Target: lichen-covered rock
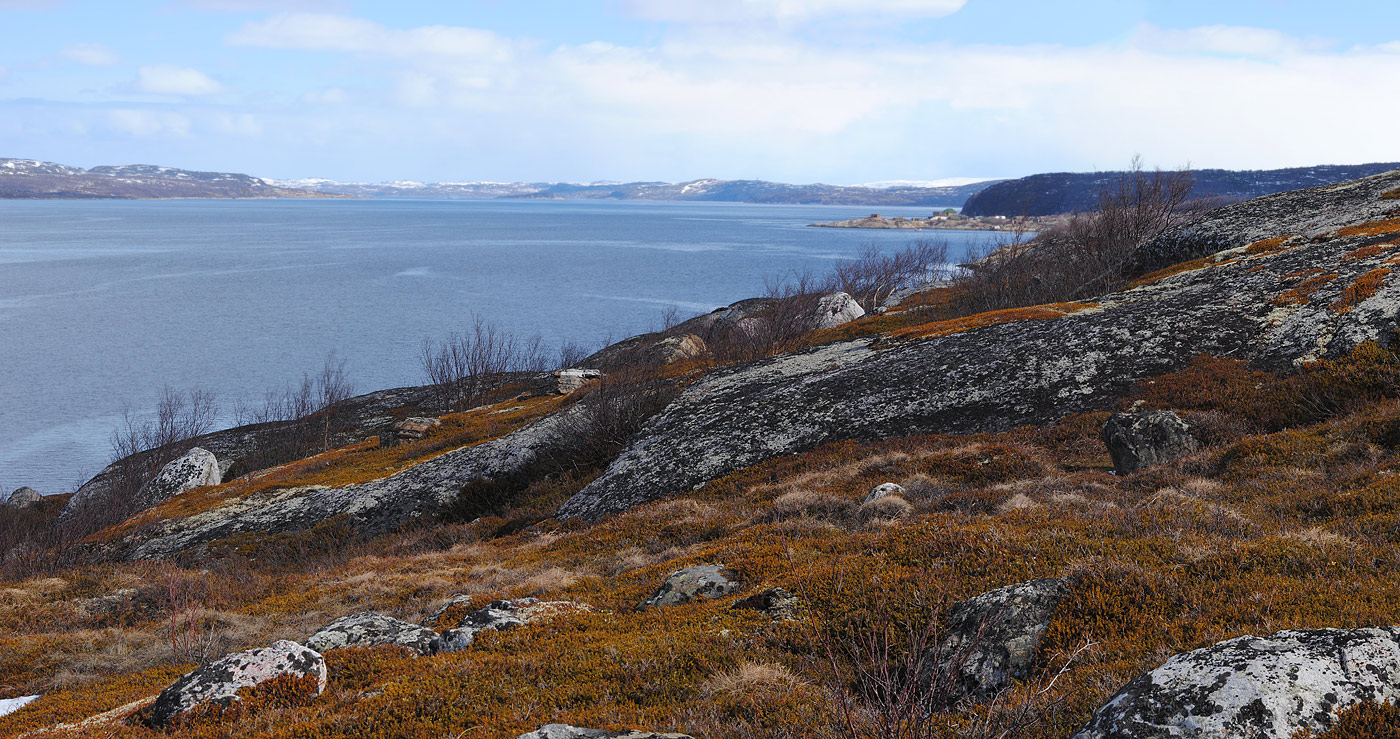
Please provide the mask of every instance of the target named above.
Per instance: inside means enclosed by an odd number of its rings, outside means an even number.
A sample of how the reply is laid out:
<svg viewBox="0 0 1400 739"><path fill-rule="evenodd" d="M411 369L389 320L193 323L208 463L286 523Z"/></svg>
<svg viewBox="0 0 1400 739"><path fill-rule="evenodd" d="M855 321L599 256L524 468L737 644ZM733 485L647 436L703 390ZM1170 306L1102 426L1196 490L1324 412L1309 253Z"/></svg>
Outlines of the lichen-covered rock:
<svg viewBox="0 0 1400 739"><path fill-rule="evenodd" d="M229 655L206 665L184 676L161 692L153 705L150 720L153 726L162 727L182 713L203 705L230 705L237 699L236 692L242 688L255 686L284 675L295 677L316 677L318 696L326 687L326 663L319 653L294 642L282 640L267 648L254 649Z"/></svg>
<svg viewBox="0 0 1400 739"><path fill-rule="evenodd" d="M44 496L28 486L15 489L8 497L5 502L6 506L14 508L27 508L41 503Z"/></svg>
<svg viewBox="0 0 1400 739"><path fill-rule="evenodd" d="M1205 354L1243 359L1262 369L1290 370L1300 363L1342 355L1367 340L1389 344L1400 307L1400 271L1385 261L1395 256L1394 233L1359 234L1247 252L1248 240L1204 264L1102 297L1072 314L1014 321L901 340L865 337L822 345L714 373L694 383L630 441L605 472L559 508L558 516L595 518L671 494L685 492L730 472L837 440L865 440L917 434L999 432L1020 426L1050 424L1069 414L1107 410L1143 380L1184 369L1195 356ZM1288 236L1295 225L1286 206L1311 211L1314 194L1286 194L1248 228L1251 235ZM1338 205L1318 227L1333 229L1379 217L1374 200ZM1295 293L1308 269L1337 277ZM1368 274L1366 289L1342 295Z"/></svg>
<svg viewBox="0 0 1400 739"><path fill-rule="evenodd" d="M905 488L898 484L891 482L887 482L876 486L861 500L862 504L870 503L880 498L890 495L898 495L902 496L905 492Z"/></svg>
<svg viewBox="0 0 1400 739"><path fill-rule="evenodd" d="M562 395L568 395L581 389L589 383L602 377L602 373L596 369L565 369L556 371L557 382L556 393Z"/></svg>
<svg viewBox="0 0 1400 739"><path fill-rule="evenodd" d="M194 447L184 454L168 463L149 481L136 494L141 509L153 506L191 489L208 485L218 485L221 481L221 474L218 460L212 452L199 447Z"/></svg>
<svg viewBox="0 0 1400 739"><path fill-rule="evenodd" d="M836 327L857 319L865 315L865 311L852 296L844 292L837 292L822 297L818 300L812 319L812 327L818 330Z"/></svg>
<svg viewBox="0 0 1400 739"><path fill-rule="evenodd" d="M1108 448L1118 475L1127 475L1193 453L1199 448L1199 443L1191 434L1189 425L1173 412L1160 410L1129 413L1115 413L1105 422L1100 436Z"/></svg>
<svg viewBox="0 0 1400 739"><path fill-rule="evenodd" d="M1326 629L1279 632L1267 637L1244 636L1171 658L1160 667L1131 681L1101 708L1073 739L1165 739L1169 737L1248 737L1252 739L1288 739L1301 729L1324 730L1332 725L1337 711L1367 700L1379 703L1400 697L1400 627L1351 629Z"/></svg>
<svg viewBox="0 0 1400 739"><path fill-rule="evenodd" d="M516 739L692 739L689 735L670 733L660 733L641 731L611 731L581 728L562 724L549 724L533 732L521 735Z"/></svg>
<svg viewBox="0 0 1400 739"><path fill-rule="evenodd" d="M415 417L407 417L394 423L392 429L396 438L400 440L416 440L421 439L434 428L441 425L441 421L437 418Z"/></svg>
<svg viewBox="0 0 1400 739"><path fill-rule="evenodd" d="M429 655L439 651L440 637L431 629L375 612L362 612L337 619L315 633L304 642L306 646L318 652L349 647L366 647L390 644L408 649L422 655Z"/></svg>
<svg viewBox="0 0 1400 739"><path fill-rule="evenodd" d="M776 620L791 621L797 620L799 604L798 597L783 588L775 587L736 601L730 609L735 610L750 610L762 612Z"/></svg>
<svg viewBox="0 0 1400 739"><path fill-rule="evenodd" d="M379 480L339 488L309 487L280 489L272 495L230 499L214 509L180 519L157 522L151 528L135 533L125 556L129 559L157 559L171 556L189 547L250 531L273 532L303 531L338 515L363 535L374 535L412 521L437 514L454 502L466 481L509 474L534 462L542 450L549 449L558 437L576 427L576 407L545 418L499 439L451 451Z"/></svg>
<svg viewBox="0 0 1400 739"><path fill-rule="evenodd" d="M1068 590L1068 583L1062 578L1043 578L999 588L954 604L949 613L946 636L930 656L929 665L957 665L957 674L951 676L953 689L960 696L991 698L1012 682L1026 677L1034 663L1043 633L1048 626L1058 605ZM924 678L932 678L932 667Z"/></svg>
<svg viewBox="0 0 1400 739"><path fill-rule="evenodd" d="M699 600L709 600L735 592L741 587L739 583L731 578L721 565L699 565L681 569L670 574L655 594L639 604L639 608L672 606Z"/></svg>
<svg viewBox="0 0 1400 739"><path fill-rule="evenodd" d="M567 601L543 601L533 598L495 601L484 607L466 614L457 623L455 627L444 630L441 635L440 649L444 652L460 651L470 645L479 632L491 630L506 630L543 620L566 613L589 612L590 608L584 605ZM428 623L435 623L456 604L462 602L453 598L431 617Z"/></svg>

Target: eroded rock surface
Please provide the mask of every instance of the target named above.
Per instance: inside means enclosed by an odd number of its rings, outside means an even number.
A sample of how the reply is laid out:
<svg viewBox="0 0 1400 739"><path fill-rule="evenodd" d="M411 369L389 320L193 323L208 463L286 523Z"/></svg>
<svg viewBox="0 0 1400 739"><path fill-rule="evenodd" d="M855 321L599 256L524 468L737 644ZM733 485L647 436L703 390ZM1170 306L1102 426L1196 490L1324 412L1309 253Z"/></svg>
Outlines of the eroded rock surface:
<svg viewBox="0 0 1400 739"><path fill-rule="evenodd" d="M1193 453L1199 448L1199 443L1191 433L1189 425L1172 411L1144 411L1132 413L1115 413L1105 422L1100 435L1108 448L1118 475L1127 475Z"/></svg>
<svg viewBox="0 0 1400 739"><path fill-rule="evenodd" d="M254 649L229 655L189 673L160 693L153 706L150 721L156 727L164 726L182 713L203 705L229 705L237 699L236 693L239 689L258 685L283 675L295 677L313 676L317 681L317 694L325 690L326 682L326 664L319 653L294 642L282 640L267 648Z"/></svg>
<svg viewBox="0 0 1400 739"><path fill-rule="evenodd" d="M1025 320L928 338L885 342L873 337L836 342L715 373L695 383L638 434L605 473L560 508L560 517L596 517L695 487L737 469L837 440L881 438L921 433L1000 432L1023 425L1044 425L1074 413L1108 409L1140 380L1183 369L1195 355L1208 354L1245 359L1262 368L1290 369L1300 362L1341 355L1366 340L1390 341L1400 307L1400 282L1386 261L1395 255L1394 234L1345 236L1249 254L1244 247L1218 256L1222 263L1167 276L1156 282L1104 296L1092 307L1051 320ZM1249 222L1252 236L1286 236L1298 228L1289 206L1311 211L1314 192L1271 197L1276 203ZM1366 185L1319 228L1369 220L1399 206L1366 201L1385 180ZM1323 271L1337 277L1299 292L1300 282ZM1342 295L1369 272L1376 288ZM1362 246L1378 246L1376 253L1356 252Z"/></svg>
<svg viewBox="0 0 1400 739"><path fill-rule="evenodd" d="M155 477L145 484L137 493L141 508L150 507L189 490L208 485L218 485L221 481L221 475L217 458L211 451L198 447L194 447L180 457L166 464Z"/></svg>
<svg viewBox="0 0 1400 739"><path fill-rule="evenodd" d="M677 605L698 600L707 600L723 596L737 591L741 587L739 583L731 578L721 565L710 564L688 567L671 573L654 595L639 604L639 608L663 607Z"/></svg>
<svg viewBox="0 0 1400 739"><path fill-rule="evenodd" d="M949 613L946 637L936 650L930 663L957 667L956 674L952 676L955 691L959 696L993 697L1013 681L1027 678L1037 656L1042 635L1049 625L1058 605L1068 590L1068 582L1060 578L1044 578L1002 587L954 604Z"/></svg>
<svg viewBox="0 0 1400 739"><path fill-rule="evenodd" d="M409 649L421 655L429 655L439 651L440 637L431 629L375 612L362 612L337 619L315 633L304 642L307 647L318 652L349 647L368 647L389 644Z"/></svg>
<svg viewBox="0 0 1400 739"><path fill-rule="evenodd" d="M342 516L359 531L370 536L425 516L434 516L455 500L463 484L474 479L507 474L533 463L540 452L553 444L558 434L570 428L576 411L572 409L542 419L500 439L449 452L383 479L339 488L311 487L285 489L245 499L232 500L215 509L182 519L159 522L153 532L142 536L126 554L129 559L165 558L192 546L249 531L279 532L304 530L333 517Z"/></svg>
<svg viewBox="0 0 1400 739"><path fill-rule="evenodd" d="M844 292L837 292L821 297L817 304L813 318L813 328L818 330L836 327L857 319L865 315L865 311L852 296Z"/></svg>
<svg viewBox="0 0 1400 739"><path fill-rule="evenodd" d="M1248 737L1252 739L1288 739L1301 729L1324 730L1332 725L1337 711L1366 700L1382 702L1400 697L1400 627L1347 630L1329 629L1279 632L1267 637L1244 636L1171 658L1160 667L1131 681L1098 711L1074 739L1165 739L1169 737Z"/></svg>
<svg viewBox="0 0 1400 739"><path fill-rule="evenodd" d="M562 724L549 724L538 730L522 735L516 739L692 739L689 735L670 733L659 733L640 731L611 731L581 728Z"/></svg>
<svg viewBox="0 0 1400 739"><path fill-rule="evenodd" d="M566 601L543 601L533 598L500 600L467 614L460 619L455 627L444 630L441 635L441 650L445 652L459 651L469 646L479 632L491 630L506 630L566 613L592 610L584 605ZM429 623L435 623L460 600L454 599L446 604L430 618Z"/></svg>

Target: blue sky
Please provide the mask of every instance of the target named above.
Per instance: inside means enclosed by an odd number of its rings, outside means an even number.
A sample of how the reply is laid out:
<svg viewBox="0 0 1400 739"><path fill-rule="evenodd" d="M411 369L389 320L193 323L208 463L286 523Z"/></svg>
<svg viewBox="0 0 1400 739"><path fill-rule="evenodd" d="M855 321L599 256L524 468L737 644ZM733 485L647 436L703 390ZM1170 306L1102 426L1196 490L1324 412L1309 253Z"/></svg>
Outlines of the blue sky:
<svg viewBox="0 0 1400 739"><path fill-rule="evenodd" d="M286 178L323 177L345 180L682 180L708 176L839 183L1021 175L1041 171L1120 167L1138 153L1155 166L1252 168L1400 160L1400 2L1374 0L1053 0L485 0L372 2L351 0L0 0L0 155L44 159L83 166L140 162Z"/></svg>

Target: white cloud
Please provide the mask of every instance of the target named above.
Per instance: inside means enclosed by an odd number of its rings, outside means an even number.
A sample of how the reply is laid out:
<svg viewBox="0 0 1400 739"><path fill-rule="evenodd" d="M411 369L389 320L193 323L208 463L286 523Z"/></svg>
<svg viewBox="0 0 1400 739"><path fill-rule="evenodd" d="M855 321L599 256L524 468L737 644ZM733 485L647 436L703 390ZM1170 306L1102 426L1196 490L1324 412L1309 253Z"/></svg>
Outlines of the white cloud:
<svg viewBox="0 0 1400 739"><path fill-rule="evenodd" d="M89 66L112 66L120 63L120 57L110 48L102 44L76 43L65 45L61 50L61 55L70 61Z"/></svg>
<svg viewBox="0 0 1400 739"><path fill-rule="evenodd" d="M1142 24L1131 39L1135 46L1161 52L1191 54L1211 54L1231 56L1272 57L1299 53L1324 47L1321 42L1300 40L1274 29L1220 25L1181 29L1165 29L1149 24Z"/></svg>
<svg viewBox="0 0 1400 739"><path fill-rule="evenodd" d="M513 43L489 31L465 27L429 26L403 30L387 28L372 21L339 15L307 13L286 13L261 21L249 23L228 37L228 42L233 45L283 49L334 51L360 53L405 58L430 56L504 62L513 56Z"/></svg>
<svg viewBox="0 0 1400 739"><path fill-rule="evenodd" d="M651 20L685 23L727 23L771 20L800 22L824 18L849 16L898 17L942 17L958 11L966 4L966 0L624 0L623 9L634 16Z"/></svg>
<svg viewBox="0 0 1400 739"><path fill-rule="evenodd" d="M158 94L185 95L206 95L220 92L223 88L219 83L198 70L171 65L143 66L138 72L137 89L142 92Z"/></svg>
<svg viewBox="0 0 1400 739"><path fill-rule="evenodd" d="M192 122L190 118L178 113L140 109L118 109L108 112L108 123L119 132L138 137L166 136L180 138L188 138L191 132Z"/></svg>

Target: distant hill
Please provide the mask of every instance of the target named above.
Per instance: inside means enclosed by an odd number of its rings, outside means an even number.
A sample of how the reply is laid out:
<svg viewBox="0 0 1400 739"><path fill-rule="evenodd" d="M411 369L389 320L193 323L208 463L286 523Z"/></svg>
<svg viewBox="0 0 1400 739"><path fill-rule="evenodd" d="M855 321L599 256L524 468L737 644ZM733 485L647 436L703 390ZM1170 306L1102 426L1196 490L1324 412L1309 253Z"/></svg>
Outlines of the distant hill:
<svg viewBox="0 0 1400 739"><path fill-rule="evenodd" d="M245 174L191 171L151 165L101 166L88 170L55 163L24 159L0 158L0 199L152 199L175 198L319 198L336 196L308 190L282 187Z"/></svg>
<svg viewBox="0 0 1400 739"><path fill-rule="evenodd" d="M1121 172L1094 172L1090 173L1046 173L992 184L971 195L963 207L963 214L971 216L1047 216L1095 209L1097 197L1103 185L1120 176ZM1400 168L1400 162L1353 165L1326 165L1285 169L1236 171L1217 169L1194 170L1195 185L1193 194L1195 198L1217 197L1240 200L1357 179Z"/></svg>
<svg viewBox="0 0 1400 739"><path fill-rule="evenodd" d="M274 184L337 194L379 198L415 198L609 200L692 201L786 204L873 205L935 207L956 207L973 194L997 181L993 180L964 184L908 183L900 182L850 186L819 184L797 185L754 180L731 180L703 179L677 183L658 182L534 183L471 182L453 183L390 182L382 183L345 183L322 179L274 180Z"/></svg>

